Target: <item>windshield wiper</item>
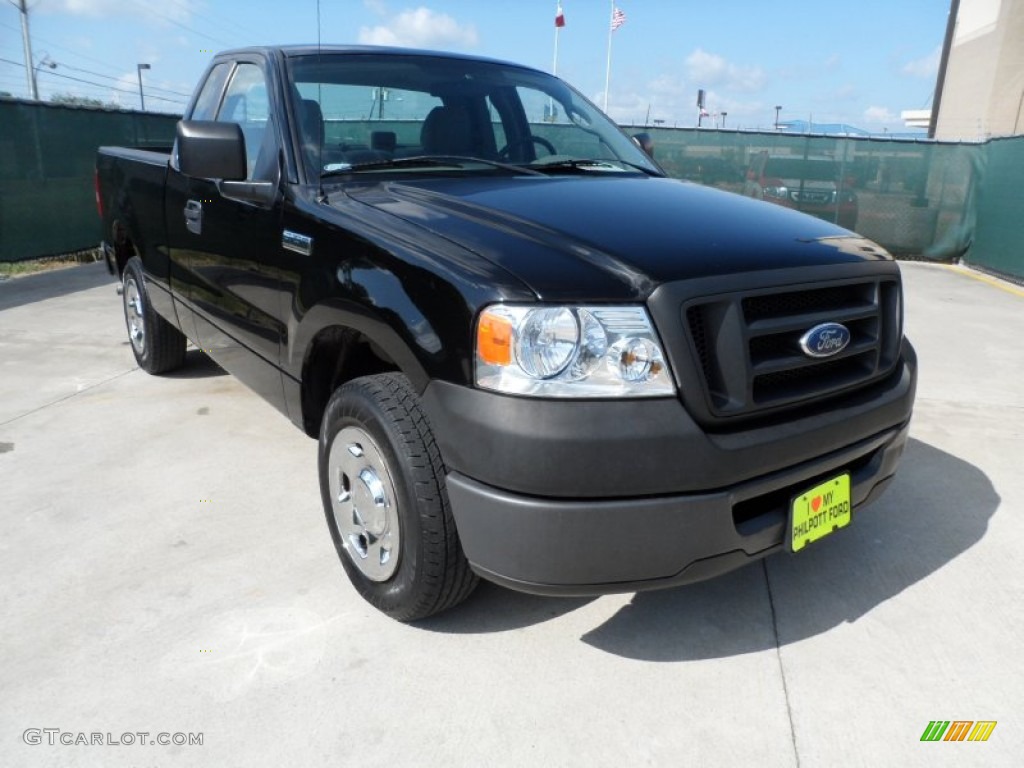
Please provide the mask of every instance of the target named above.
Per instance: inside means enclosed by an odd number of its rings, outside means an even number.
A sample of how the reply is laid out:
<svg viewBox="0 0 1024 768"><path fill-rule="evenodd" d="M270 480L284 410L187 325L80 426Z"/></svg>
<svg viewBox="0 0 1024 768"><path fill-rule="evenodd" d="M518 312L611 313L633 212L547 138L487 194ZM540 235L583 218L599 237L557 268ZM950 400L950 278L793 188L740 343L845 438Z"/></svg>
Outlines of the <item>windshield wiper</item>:
<svg viewBox="0 0 1024 768"><path fill-rule="evenodd" d="M579 169L583 170L607 167L625 166L630 169L639 171L649 176L661 177L661 173L653 169L622 159L592 159L574 158L547 162L533 163L530 167L534 169L552 169L556 170L565 169Z"/></svg>
<svg viewBox="0 0 1024 768"><path fill-rule="evenodd" d="M431 155L427 156L415 156L352 164L322 172L321 178L343 175L369 170L395 169L423 167L445 167L463 169L465 164L476 163L508 171L520 175L545 175L539 171L527 167L470 156L450 155Z"/></svg>

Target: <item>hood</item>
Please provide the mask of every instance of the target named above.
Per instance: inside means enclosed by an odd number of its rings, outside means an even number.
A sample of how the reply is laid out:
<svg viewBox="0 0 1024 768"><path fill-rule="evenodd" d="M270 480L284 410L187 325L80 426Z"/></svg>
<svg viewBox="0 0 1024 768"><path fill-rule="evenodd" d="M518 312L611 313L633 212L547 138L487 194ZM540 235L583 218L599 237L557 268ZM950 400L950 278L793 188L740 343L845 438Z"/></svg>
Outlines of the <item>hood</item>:
<svg viewBox="0 0 1024 768"><path fill-rule="evenodd" d="M836 226L784 208L684 182L661 178L596 174L591 176L450 178L378 183L346 189L352 198L420 226L501 266L527 284L543 300L597 300L644 299L661 283L731 273L885 259L890 258L883 249Z"/></svg>

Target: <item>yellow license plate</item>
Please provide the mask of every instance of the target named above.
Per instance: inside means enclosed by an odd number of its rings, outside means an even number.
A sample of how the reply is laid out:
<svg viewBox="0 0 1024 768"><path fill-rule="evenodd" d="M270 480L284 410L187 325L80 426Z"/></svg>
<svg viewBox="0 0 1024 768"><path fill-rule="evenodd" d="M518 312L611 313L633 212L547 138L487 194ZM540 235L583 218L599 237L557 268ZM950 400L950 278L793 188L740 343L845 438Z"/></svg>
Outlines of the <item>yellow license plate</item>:
<svg viewBox="0 0 1024 768"><path fill-rule="evenodd" d="M791 550L797 553L807 545L849 524L851 519L850 478L849 474L844 474L817 485L794 499L791 506L790 524Z"/></svg>

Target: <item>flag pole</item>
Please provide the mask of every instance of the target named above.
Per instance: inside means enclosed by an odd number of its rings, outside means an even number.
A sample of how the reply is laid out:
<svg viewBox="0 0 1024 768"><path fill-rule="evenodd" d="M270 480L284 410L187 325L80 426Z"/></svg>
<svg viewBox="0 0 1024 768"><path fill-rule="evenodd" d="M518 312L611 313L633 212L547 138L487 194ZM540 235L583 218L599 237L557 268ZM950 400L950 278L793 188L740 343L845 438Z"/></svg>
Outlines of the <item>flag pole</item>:
<svg viewBox="0 0 1024 768"><path fill-rule="evenodd" d="M603 103L603 111L607 114L610 83L612 43L612 33L613 35L612 21L614 14L615 4L615 0L611 0L610 6L611 10L608 20L607 64L606 67L606 78Z"/></svg>
<svg viewBox="0 0 1024 768"><path fill-rule="evenodd" d="M555 37L554 40L554 56L552 74L557 76L558 68L558 59L559 37L560 30L561 28L558 23L558 14L561 10L561 3L559 2L556 9Z"/></svg>

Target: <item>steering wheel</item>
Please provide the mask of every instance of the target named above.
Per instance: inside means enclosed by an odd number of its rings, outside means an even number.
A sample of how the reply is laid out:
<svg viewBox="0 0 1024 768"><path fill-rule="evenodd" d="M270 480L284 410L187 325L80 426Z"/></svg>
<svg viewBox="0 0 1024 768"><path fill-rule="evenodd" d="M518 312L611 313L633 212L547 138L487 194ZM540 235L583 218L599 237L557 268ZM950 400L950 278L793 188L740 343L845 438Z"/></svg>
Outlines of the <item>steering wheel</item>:
<svg viewBox="0 0 1024 768"><path fill-rule="evenodd" d="M525 138L511 142L505 145L498 153L499 158L504 161L509 159L513 148L531 145L535 143L541 145L552 155L557 154L557 151L551 142L539 136L532 135Z"/></svg>

